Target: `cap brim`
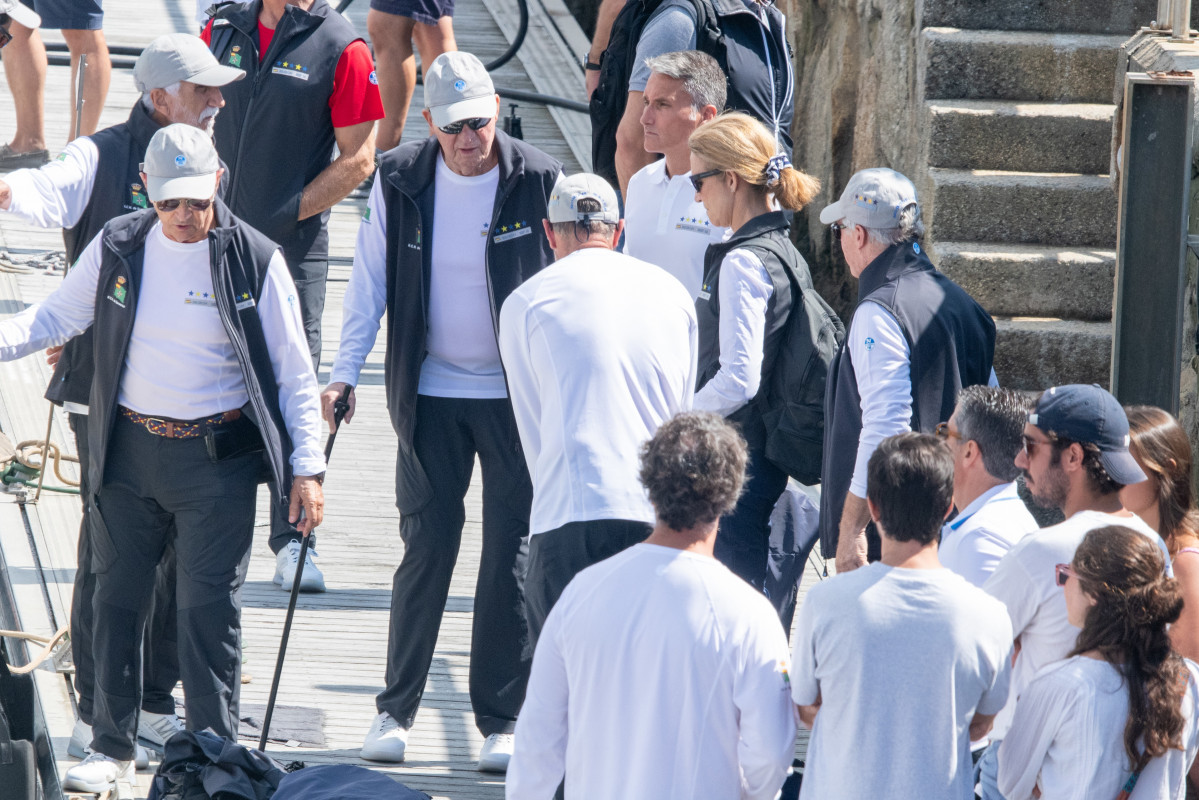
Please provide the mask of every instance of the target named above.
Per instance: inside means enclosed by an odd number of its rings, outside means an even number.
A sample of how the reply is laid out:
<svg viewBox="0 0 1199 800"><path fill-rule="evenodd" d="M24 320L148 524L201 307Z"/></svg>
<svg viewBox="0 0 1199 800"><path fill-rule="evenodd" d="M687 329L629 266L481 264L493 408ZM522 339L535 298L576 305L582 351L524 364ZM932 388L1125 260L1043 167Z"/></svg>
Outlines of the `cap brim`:
<svg viewBox="0 0 1199 800"><path fill-rule="evenodd" d="M147 186L149 197L152 202L174 199L207 199L214 196L216 189L216 173L167 178L151 176L147 176Z"/></svg>
<svg viewBox="0 0 1199 800"><path fill-rule="evenodd" d="M1147 477L1132 455L1126 450L1113 452L1100 452L1100 461L1108 474L1115 482L1126 486L1146 481Z"/></svg>
<svg viewBox="0 0 1199 800"><path fill-rule="evenodd" d="M36 29L40 27L41 23L41 19L39 15L31 9L18 2L12 8L4 12L14 21L25 27L32 29Z"/></svg>
<svg viewBox="0 0 1199 800"><path fill-rule="evenodd" d="M244 78L246 73L240 69L219 64L215 64L184 80L197 85L212 87L221 87Z"/></svg>
<svg viewBox="0 0 1199 800"><path fill-rule="evenodd" d="M821 223L826 225L831 224L845 217L847 203L842 200L838 200L823 209L820 213L819 219Z"/></svg>
<svg viewBox="0 0 1199 800"><path fill-rule="evenodd" d="M496 96L494 94L485 96L467 99L446 105L430 108L430 112L434 126L440 128L462 120L480 117L491 118L497 116L498 108L496 101Z"/></svg>

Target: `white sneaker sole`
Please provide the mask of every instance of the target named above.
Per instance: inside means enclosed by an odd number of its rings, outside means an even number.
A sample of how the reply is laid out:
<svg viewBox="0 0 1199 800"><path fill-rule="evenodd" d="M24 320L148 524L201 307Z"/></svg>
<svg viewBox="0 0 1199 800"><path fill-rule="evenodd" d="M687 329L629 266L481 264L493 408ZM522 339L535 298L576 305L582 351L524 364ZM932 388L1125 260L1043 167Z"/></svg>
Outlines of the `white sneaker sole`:
<svg viewBox="0 0 1199 800"><path fill-rule="evenodd" d="M383 763L402 763L405 759L405 752L401 751L398 755L389 750L374 750L365 746L360 751L360 757L365 760Z"/></svg>
<svg viewBox="0 0 1199 800"><path fill-rule="evenodd" d="M305 576L301 578L300 591L307 593L321 593L326 592L326 586L323 577L309 577ZM283 575L277 570L273 581L282 591L290 592L292 588L292 580L285 580Z"/></svg>
<svg viewBox="0 0 1199 800"><path fill-rule="evenodd" d="M481 772L502 773L506 773L511 756L505 755L503 756L493 756L485 758L480 758L477 765L477 770Z"/></svg>

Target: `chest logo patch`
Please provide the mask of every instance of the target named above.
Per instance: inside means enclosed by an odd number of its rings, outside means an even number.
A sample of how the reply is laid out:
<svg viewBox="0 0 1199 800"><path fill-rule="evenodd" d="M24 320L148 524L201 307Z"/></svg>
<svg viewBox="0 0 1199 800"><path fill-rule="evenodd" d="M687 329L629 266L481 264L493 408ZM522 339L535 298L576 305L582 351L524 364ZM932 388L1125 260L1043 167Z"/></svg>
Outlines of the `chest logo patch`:
<svg viewBox="0 0 1199 800"><path fill-rule="evenodd" d="M127 291L126 280L124 276L118 276L115 281L113 288L108 298L113 302L123 308L126 304Z"/></svg>
<svg viewBox="0 0 1199 800"><path fill-rule="evenodd" d="M527 222L517 222L510 225L506 225L500 226L498 234L493 237L493 241L498 244L513 239L532 234L534 230L528 226Z"/></svg>
<svg viewBox="0 0 1199 800"><path fill-rule="evenodd" d="M240 52L240 46L235 45L232 49L228 60L228 64L235 67L240 67L242 59L242 56Z"/></svg>
<svg viewBox="0 0 1199 800"><path fill-rule="evenodd" d="M864 346L867 351L871 351L875 345L875 340L871 337L866 337L864 341Z"/></svg>
<svg viewBox="0 0 1199 800"><path fill-rule="evenodd" d="M141 184L137 183L133 183L130 187L130 191L131 203L138 208L148 208L149 204L147 196Z"/></svg>
<svg viewBox="0 0 1199 800"><path fill-rule="evenodd" d="M378 81L376 71L372 70L368 77L368 81L373 85L378 85Z"/></svg>
<svg viewBox="0 0 1199 800"><path fill-rule="evenodd" d="M242 292L238 297L238 301L236 302L235 307L238 311L254 307L255 305L255 299L247 292Z"/></svg>
<svg viewBox="0 0 1199 800"><path fill-rule="evenodd" d="M306 81L310 78L308 69L297 63L290 63L286 61L276 61L272 69L272 74L284 75Z"/></svg>
<svg viewBox="0 0 1199 800"><path fill-rule="evenodd" d="M710 221L700 219L695 217L689 217L683 216L676 222L675 229L706 235L711 235Z"/></svg>
<svg viewBox="0 0 1199 800"><path fill-rule="evenodd" d="M189 305L205 306L212 307L216 305L215 295L211 292L188 291L184 299L184 304Z"/></svg>

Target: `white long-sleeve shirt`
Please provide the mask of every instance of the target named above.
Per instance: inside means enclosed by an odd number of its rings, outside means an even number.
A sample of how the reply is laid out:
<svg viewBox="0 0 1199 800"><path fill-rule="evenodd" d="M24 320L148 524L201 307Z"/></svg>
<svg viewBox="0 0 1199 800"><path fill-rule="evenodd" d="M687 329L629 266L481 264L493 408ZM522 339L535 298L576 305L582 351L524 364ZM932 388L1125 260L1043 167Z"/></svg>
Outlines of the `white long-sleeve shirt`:
<svg viewBox="0 0 1199 800"><path fill-rule="evenodd" d="M353 386L358 383L360 373L367 357L374 345L386 304L386 210L382 194L382 180L376 180L369 195L367 205L357 234L352 271L343 300L343 313L340 345L330 373L330 383L341 382Z"/></svg>
<svg viewBox="0 0 1199 800"><path fill-rule="evenodd" d="M769 275L760 259L748 249L732 249L721 262L718 288L720 309L719 322L720 366L718 371L695 396L694 410L711 412L727 417L746 405L757 394L761 382L765 340L766 308L774 288ZM706 285L699 296L701 301L708 297Z"/></svg>
<svg viewBox="0 0 1199 800"><path fill-rule="evenodd" d="M535 652L527 695L517 722L515 748L507 774L505 795L511 800L550 800L565 775L565 795L593 800L692 800L696 798L734 798L768 800L776 796L794 752L795 716L789 692L787 640L767 599L713 558L643 542L585 570L574 578L550 613Z"/></svg>
<svg viewBox="0 0 1199 800"><path fill-rule="evenodd" d="M848 341L861 404L862 423L850 492L860 498L865 498L867 490L867 466L870 458L880 442L888 436L911 431L912 397L909 347L900 325L893 315L877 303L865 301L855 310L848 334ZM998 386L998 380L992 368L989 386Z"/></svg>
<svg viewBox="0 0 1199 800"><path fill-rule="evenodd" d="M530 278L506 299L500 314L500 348L517 425L534 488L529 533L539 534L575 521L628 520L654 523L654 514L638 478L638 455L642 446L664 421L691 407L696 371L698 326L691 296L677 279L653 265L606 249L586 248L569 255Z"/></svg>
<svg viewBox="0 0 1199 800"><path fill-rule="evenodd" d="M212 292L207 240L188 246L168 240L157 223L147 236L143 278L146 287L138 295L138 307L119 390L120 402L146 415L183 419L204 417L242 406L249 398L228 338L215 333L214 325L221 325ZM274 253L257 307L278 387L280 408L293 446L291 465L296 476L323 473L326 464L320 444L322 426L318 388L312 367L293 282L280 252ZM89 244L60 287L45 300L0 323L0 360L12 360L66 341L88 328L93 322L102 254L102 233Z"/></svg>
<svg viewBox="0 0 1199 800"><path fill-rule="evenodd" d="M70 142L56 159L39 168L17 170L2 177L11 189L10 207L6 210L28 223L45 228L70 228L79 221L90 200L98 168L99 151L89 137L81 137Z"/></svg>

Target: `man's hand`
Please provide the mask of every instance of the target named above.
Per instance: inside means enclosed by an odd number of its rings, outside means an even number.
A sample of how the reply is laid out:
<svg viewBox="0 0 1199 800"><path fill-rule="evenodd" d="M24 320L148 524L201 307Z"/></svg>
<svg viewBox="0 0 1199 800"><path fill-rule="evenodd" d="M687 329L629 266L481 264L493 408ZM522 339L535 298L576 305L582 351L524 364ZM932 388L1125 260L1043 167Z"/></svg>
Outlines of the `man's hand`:
<svg viewBox="0 0 1199 800"><path fill-rule="evenodd" d="M333 382L326 387L321 396L322 415L329 425L330 434L336 430L334 415L334 407L335 403L349 385L343 382ZM349 423L353 417L356 403L354 391L351 386L347 400L349 408L344 417L344 422Z"/></svg>
<svg viewBox="0 0 1199 800"><path fill-rule="evenodd" d="M840 524L835 563L837 573L848 572L867 564L867 545L865 529L870 519L870 513L865 499L858 497L850 492L847 493Z"/></svg>
<svg viewBox="0 0 1199 800"><path fill-rule="evenodd" d="M316 476L295 476L290 495L289 522L297 527L298 531L306 537L323 522L324 497L321 484ZM303 511L303 519L301 520L301 507Z"/></svg>
<svg viewBox="0 0 1199 800"><path fill-rule="evenodd" d="M65 345L57 345L51 347L46 350L46 361L47 365L54 369L59 362Z"/></svg>

